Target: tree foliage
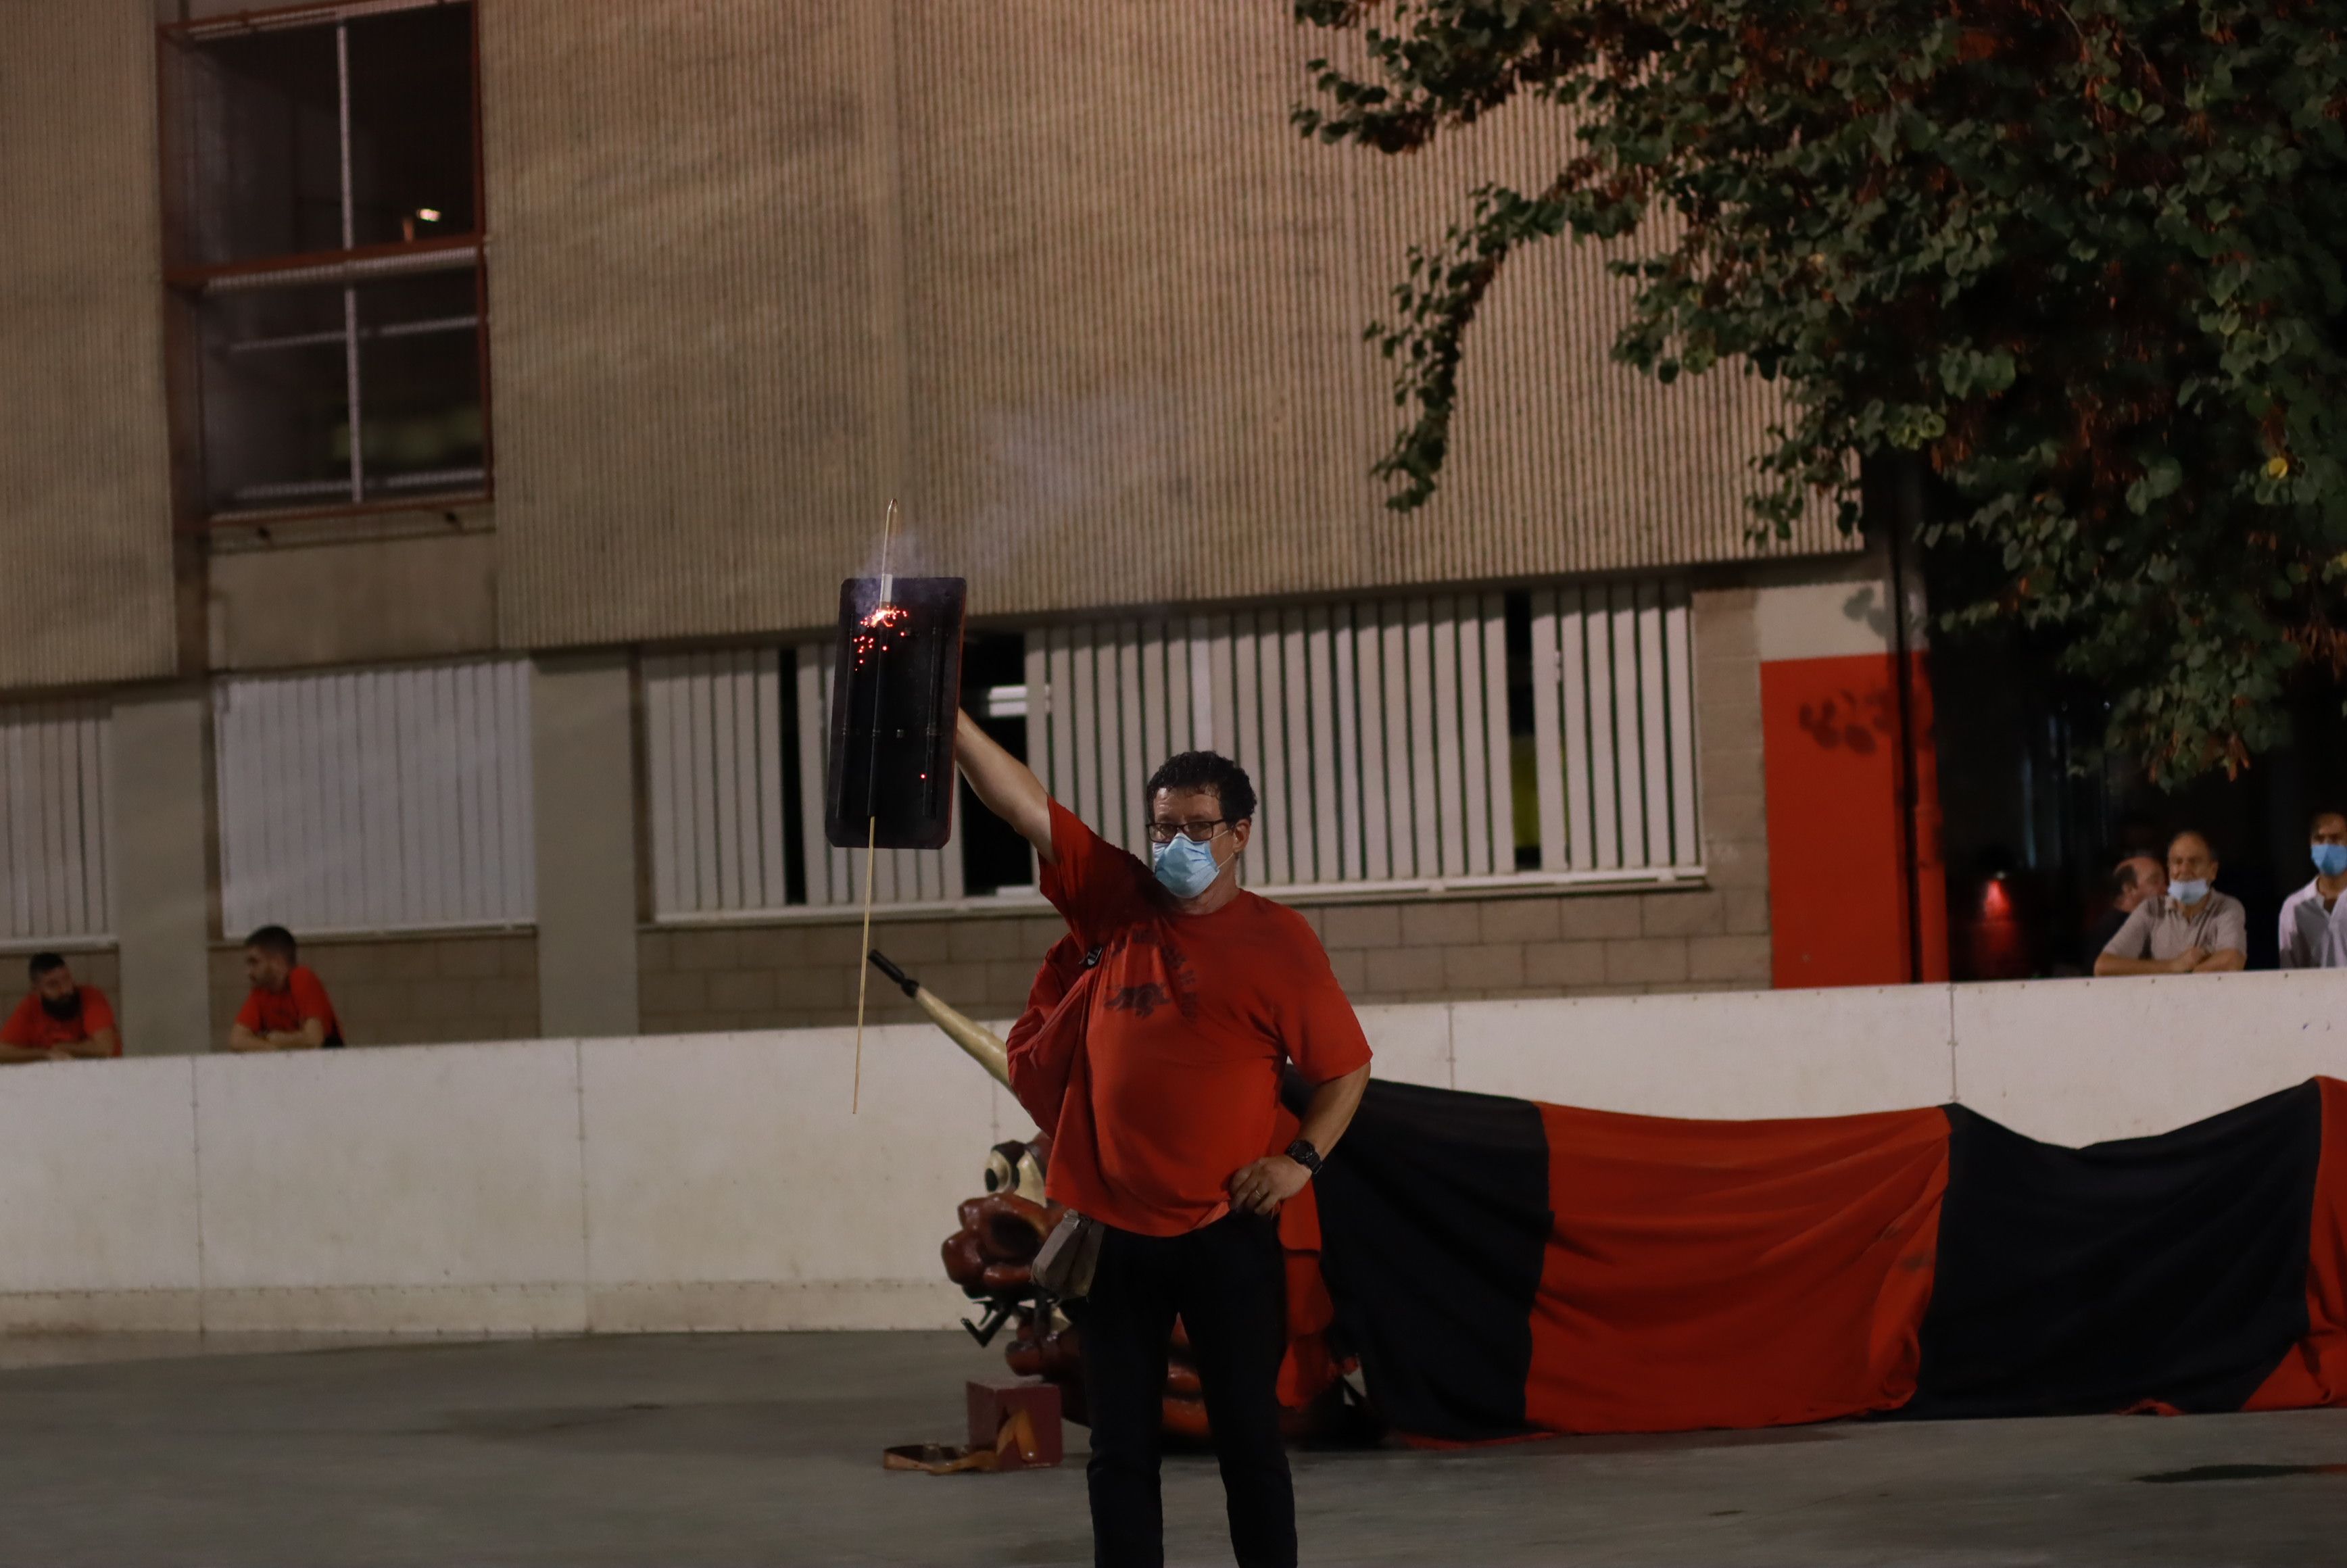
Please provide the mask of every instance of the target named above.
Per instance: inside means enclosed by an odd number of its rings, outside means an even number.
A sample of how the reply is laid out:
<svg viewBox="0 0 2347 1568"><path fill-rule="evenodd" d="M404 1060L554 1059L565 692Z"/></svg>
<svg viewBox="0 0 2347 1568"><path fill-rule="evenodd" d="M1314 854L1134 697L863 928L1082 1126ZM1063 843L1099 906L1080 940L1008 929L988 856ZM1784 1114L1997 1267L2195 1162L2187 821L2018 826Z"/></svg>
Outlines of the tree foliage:
<svg viewBox="0 0 2347 1568"><path fill-rule="evenodd" d="M1404 154L1505 107L1569 116L1576 149L1542 190L1485 186L1441 241L1412 251L1391 319L1369 329L1396 370L1409 422L1378 466L1404 508L1429 497L1443 464L1468 327L1510 259L1560 235L1627 241L1636 304L1614 353L1663 381L1729 364L1780 384L1787 411L1756 465L1755 529L1778 532L1820 500L1857 525L1856 457L1926 460L1953 499L1925 528L1927 544L1965 539L2003 555L2001 589L1954 620L2010 616L2061 633L2064 662L2112 699L2110 739L2170 785L2218 765L2233 772L2283 734L2286 682L2347 664L2337 605L2347 569L2347 347L2345 8L2276 0L1295 0L1299 22L1357 35L1345 67L1315 60L1316 97L1296 113L1307 135Z"/></svg>

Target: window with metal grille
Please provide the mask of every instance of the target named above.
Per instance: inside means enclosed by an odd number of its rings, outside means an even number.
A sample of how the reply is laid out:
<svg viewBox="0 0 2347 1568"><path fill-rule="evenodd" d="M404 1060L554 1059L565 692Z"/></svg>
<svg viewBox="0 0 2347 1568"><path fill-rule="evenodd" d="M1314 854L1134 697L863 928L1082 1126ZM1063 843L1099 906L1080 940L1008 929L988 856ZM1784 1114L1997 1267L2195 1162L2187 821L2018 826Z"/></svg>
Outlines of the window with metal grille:
<svg viewBox="0 0 2347 1568"><path fill-rule="evenodd" d="M1027 631L1015 685L992 658L969 660L964 705L1004 736L1023 725L1023 753L1055 797L1112 840L1146 856L1143 784L1160 761L1184 748L1217 749L1247 767L1262 799L1245 876L1262 890L1306 897L1504 886L1666 880L1701 872L1688 602L1679 584L1648 581L1508 593L1478 593L1049 626ZM855 905L863 898L861 852L826 845L820 826L832 652L823 645L647 660L645 705L656 914L668 919ZM1031 888L1032 864L1015 880L992 845L981 855L966 791L952 841L943 852L882 852L874 867L875 903L948 905Z"/></svg>
<svg viewBox="0 0 2347 1568"><path fill-rule="evenodd" d="M788 651L766 648L645 658L641 673L654 907L657 913L712 913L775 907L804 900L793 892L801 847L792 842L807 830L797 809L799 782L791 770L792 749L785 735Z"/></svg>
<svg viewBox="0 0 2347 1568"><path fill-rule="evenodd" d="M1461 594L1049 629L1031 638L1028 663L1030 744L1052 793L1107 836L1143 854L1142 786L1157 759L1186 746L1212 747L1246 766L1262 800L1246 875L1254 886L1298 894L1542 880L1611 880L1699 869L1687 600L1677 586L1648 582L1517 595Z"/></svg>
<svg viewBox="0 0 2347 1568"><path fill-rule="evenodd" d="M220 681L213 691L223 926L231 937L271 922L307 934L374 932L527 924L536 918L528 673L525 660L499 660L412 668Z"/></svg>
<svg viewBox="0 0 2347 1568"><path fill-rule="evenodd" d="M57 946L110 938L111 927L106 825L109 804L110 717L104 708L85 703L0 706L0 938L13 944Z"/></svg>
<svg viewBox="0 0 2347 1568"><path fill-rule="evenodd" d="M176 455L211 519L475 497L487 490L487 374L473 7L457 0L344 0L172 24L161 28L168 315L185 443Z"/></svg>
<svg viewBox="0 0 2347 1568"><path fill-rule="evenodd" d="M1690 608L1682 585L1649 582L1542 590L1529 597L1540 865L1551 872L1594 874L1700 867Z"/></svg>
<svg viewBox="0 0 2347 1568"><path fill-rule="evenodd" d="M834 650L828 644L791 649L766 648L647 657L641 670L649 829L655 917L707 917L799 907L819 908L860 905L863 895L863 853L830 847L824 835L823 807ZM964 897L963 811L957 811L953 839L940 851L881 850L874 856L873 897L877 903L949 903Z"/></svg>

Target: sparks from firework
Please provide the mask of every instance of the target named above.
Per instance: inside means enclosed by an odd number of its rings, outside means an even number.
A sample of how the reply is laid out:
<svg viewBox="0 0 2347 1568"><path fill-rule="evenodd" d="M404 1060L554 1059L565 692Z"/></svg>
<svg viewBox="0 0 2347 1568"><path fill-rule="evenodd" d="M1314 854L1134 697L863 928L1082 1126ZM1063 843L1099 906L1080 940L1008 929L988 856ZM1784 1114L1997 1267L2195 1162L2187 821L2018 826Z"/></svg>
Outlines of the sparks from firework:
<svg viewBox="0 0 2347 1568"><path fill-rule="evenodd" d="M875 655L902 644L909 634L909 612L902 605L883 602L857 623L863 629L852 638L851 644L856 667L860 669Z"/></svg>

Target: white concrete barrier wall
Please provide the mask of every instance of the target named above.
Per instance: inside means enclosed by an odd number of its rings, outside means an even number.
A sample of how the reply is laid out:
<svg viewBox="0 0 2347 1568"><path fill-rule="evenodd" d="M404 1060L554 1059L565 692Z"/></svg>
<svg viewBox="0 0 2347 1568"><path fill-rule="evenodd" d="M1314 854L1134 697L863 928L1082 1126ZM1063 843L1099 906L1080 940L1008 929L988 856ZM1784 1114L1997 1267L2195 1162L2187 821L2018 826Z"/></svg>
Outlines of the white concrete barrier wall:
<svg viewBox="0 0 2347 1568"><path fill-rule="evenodd" d="M581 1121L586 1174L584 1279L588 1326L599 1330L950 1326L968 1304L942 1276L938 1251L960 1200L980 1192L987 1151L999 1137L1028 1131L1013 1105L936 1030L922 1024L866 1031L860 1094L854 1084L854 1031L833 1030L589 1041L582 1049Z"/></svg>
<svg viewBox="0 0 2347 1568"><path fill-rule="evenodd" d="M200 1326L202 1282L193 1058L26 1065L0 1077L0 1328L172 1329Z"/></svg>
<svg viewBox="0 0 2347 1568"><path fill-rule="evenodd" d="M844 1030L408 1048L295 1056L40 1064L0 1071L0 1329L158 1329L564 1332L949 1326L968 1305L940 1274L938 1249L995 1142L1031 1131L1015 1104L928 1026L892 1026L866 1032L859 1109L852 1115L853 1034ZM1363 1009L1383 1076L1653 1115L1736 1118L1843 1114L1960 1100L2031 1136L2073 1143L2165 1131L2323 1072L2347 1078L2347 973L2280 974L1410 1006Z"/></svg>
<svg viewBox="0 0 2347 1568"><path fill-rule="evenodd" d="M1841 1114L1942 1102L1952 1098L1948 988L1939 986L1457 1004L1451 1009L1454 1087L1613 1111L1694 1118L1747 1119Z"/></svg>
<svg viewBox="0 0 2347 1568"><path fill-rule="evenodd" d="M221 1329L306 1328L583 1328L584 1190L579 1050L576 1041L548 1040L413 1051L379 1050L199 1059L195 1070L203 1325Z"/></svg>
<svg viewBox="0 0 2347 1568"><path fill-rule="evenodd" d="M1952 987L1957 1097L1967 1105L2035 1139L2073 1144L2164 1132L2321 1074L2347 1079L2347 971L2303 971Z"/></svg>

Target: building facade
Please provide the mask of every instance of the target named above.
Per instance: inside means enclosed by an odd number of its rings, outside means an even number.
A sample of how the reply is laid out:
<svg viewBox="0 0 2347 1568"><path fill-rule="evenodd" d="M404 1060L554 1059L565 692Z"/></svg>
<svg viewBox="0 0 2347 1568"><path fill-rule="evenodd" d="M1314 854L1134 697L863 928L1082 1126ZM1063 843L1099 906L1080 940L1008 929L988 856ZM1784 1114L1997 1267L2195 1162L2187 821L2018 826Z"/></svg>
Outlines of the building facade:
<svg viewBox="0 0 2347 1568"><path fill-rule="evenodd" d="M1664 389L1608 361L1624 300L1596 247L1558 244L1517 264L1479 323L1443 494L1422 512L1393 513L1368 472L1393 420L1385 365L1360 340L1407 261L1483 181L1537 181L1567 145L1554 122L1506 115L1432 156L1398 160L1307 144L1287 124L1313 46L1280 7L717 0L605 8L536 0L364 0L259 12L204 0L36 0L0 66L0 199L36 220L0 233L0 531L15 610L0 624L0 947L60 949L119 996L133 1051L207 1050L241 994L236 938L264 921L300 932L356 1044L734 1029L840 1021L855 1008L864 867L821 839L822 756L837 581L873 567L887 500L908 519L896 569L969 579L965 704L1112 838L1138 837L1141 780L1168 750L1211 745L1251 767L1266 801L1249 880L1307 911L1357 999L1399 1000L1910 979L1932 971L1928 743L1895 669L1913 661L1881 564L1820 520L1756 544L1740 502L1769 409L1761 383L1722 373ZM969 1011L1009 1014L1058 930L1023 845L965 810L946 850L879 856L875 941Z"/></svg>

